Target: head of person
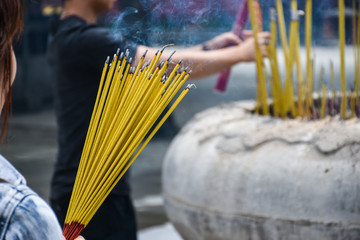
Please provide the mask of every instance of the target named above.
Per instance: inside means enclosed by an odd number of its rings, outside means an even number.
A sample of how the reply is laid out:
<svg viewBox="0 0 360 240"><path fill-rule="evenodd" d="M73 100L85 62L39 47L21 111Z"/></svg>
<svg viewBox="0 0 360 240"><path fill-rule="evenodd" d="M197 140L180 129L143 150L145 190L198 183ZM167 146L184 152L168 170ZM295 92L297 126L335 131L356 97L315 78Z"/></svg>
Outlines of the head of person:
<svg viewBox="0 0 360 240"><path fill-rule="evenodd" d="M14 52L12 46L14 39L21 33L23 26L23 16L22 5L21 0L0 0L0 110L3 123L2 125L0 139L3 139L6 128L9 111L11 100L11 90L12 84L15 78L16 68L16 62Z"/></svg>
<svg viewBox="0 0 360 240"><path fill-rule="evenodd" d="M66 6L67 3L74 4L85 5L91 9L95 12L99 14L100 13L108 11L112 9L114 4L117 1L115 0L63 0Z"/></svg>

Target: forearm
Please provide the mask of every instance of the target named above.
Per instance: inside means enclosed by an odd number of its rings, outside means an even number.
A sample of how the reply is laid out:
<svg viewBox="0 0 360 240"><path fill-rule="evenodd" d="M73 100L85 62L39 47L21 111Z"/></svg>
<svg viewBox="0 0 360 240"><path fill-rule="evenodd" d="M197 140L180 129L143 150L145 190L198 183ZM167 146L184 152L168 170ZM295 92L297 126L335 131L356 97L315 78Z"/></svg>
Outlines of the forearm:
<svg viewBox="0 0 360 240"><path fill-rule="evenodd" d="M215 74L230 67L239 62L244 61L241 53L239 50L239 46L235 47L232 47L215 50L209 51L197 51L195 52L190 49L183 50L174 55L173 59L174 63L183 58L185 66L189 66L192 70L191 78L195 79L204 77ZM235 51L238 54L234 54Z"/></svg>
<svg viewBox="0 0 360 240"><path fill-rule="evenodd" d="M196 51L192 48L187 49L178 51L173 55L172 60L175 63L183 59L183 66L189 66L192 71L191 78L200 78L214 74L219 72L230 67L236 63L244 61L245 57L244 59L242 52L242 46L236 46L232 47L215 50L209 51ZM146 57L145 61L152 58L157 50L143 46L139 46L137 50L136 57L136 62L138 62L145 50L148 49L148 53ZM161 60L166 61L171 53L171 51L167 51L165 50L160 59ZM174 66L169 66L170 68Z"/></svg>

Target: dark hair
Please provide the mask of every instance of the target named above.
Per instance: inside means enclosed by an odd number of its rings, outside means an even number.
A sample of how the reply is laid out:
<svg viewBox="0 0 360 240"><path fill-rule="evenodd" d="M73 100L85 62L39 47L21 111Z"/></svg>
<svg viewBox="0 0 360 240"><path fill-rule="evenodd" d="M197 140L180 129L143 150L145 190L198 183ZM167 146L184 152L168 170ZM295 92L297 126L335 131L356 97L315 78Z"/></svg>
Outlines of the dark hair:
<svg viewBox="0 0 360 240"><path fill-rule="evenodd" d="M0 140L4 139L12 96L11 80L12 58L12 45L14 38L19 36L22 31L23 27L23 13L21 0L0 0L0 95L4 100L4 104L3 108L2 113L3 122L1 130Z"/></svg>

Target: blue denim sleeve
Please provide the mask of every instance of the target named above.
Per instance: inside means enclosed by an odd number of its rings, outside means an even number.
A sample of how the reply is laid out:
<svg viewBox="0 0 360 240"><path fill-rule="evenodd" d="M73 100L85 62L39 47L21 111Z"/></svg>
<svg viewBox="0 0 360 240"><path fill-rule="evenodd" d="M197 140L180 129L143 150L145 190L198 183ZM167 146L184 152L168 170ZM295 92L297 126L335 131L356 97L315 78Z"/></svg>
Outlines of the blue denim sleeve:
<svg viewBox="0 0 360 240"><path fill-rule="evenodd" d="M54 213L47 203L37 195L33 194L25 197L23 199L18 205L15 209L9 223L9 227L6 232L4 240L17 240L15 239L24 240L22 239L31 240L44 240L48 239L55 240L62 240L62 232L60 226Z"/></svg>

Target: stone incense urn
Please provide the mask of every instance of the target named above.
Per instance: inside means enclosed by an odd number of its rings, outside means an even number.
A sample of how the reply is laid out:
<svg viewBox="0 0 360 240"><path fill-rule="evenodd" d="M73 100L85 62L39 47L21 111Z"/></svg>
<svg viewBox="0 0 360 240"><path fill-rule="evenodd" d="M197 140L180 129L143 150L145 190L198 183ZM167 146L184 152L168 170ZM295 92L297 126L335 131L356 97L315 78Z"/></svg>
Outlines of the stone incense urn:
<svg viewBox="0 0 360 240"><path fill-rule="evenodd" d="M333 118L311 121L307 121L299 119L283 120L251 114L248 109L252 108L253 102L235 102L206 110L196 115L181 131L173 141L165 157L162 180L166 211L169 218L183 238L187 240L343 240L360 240L360 120L356 119L344 121Z"/></svg>

